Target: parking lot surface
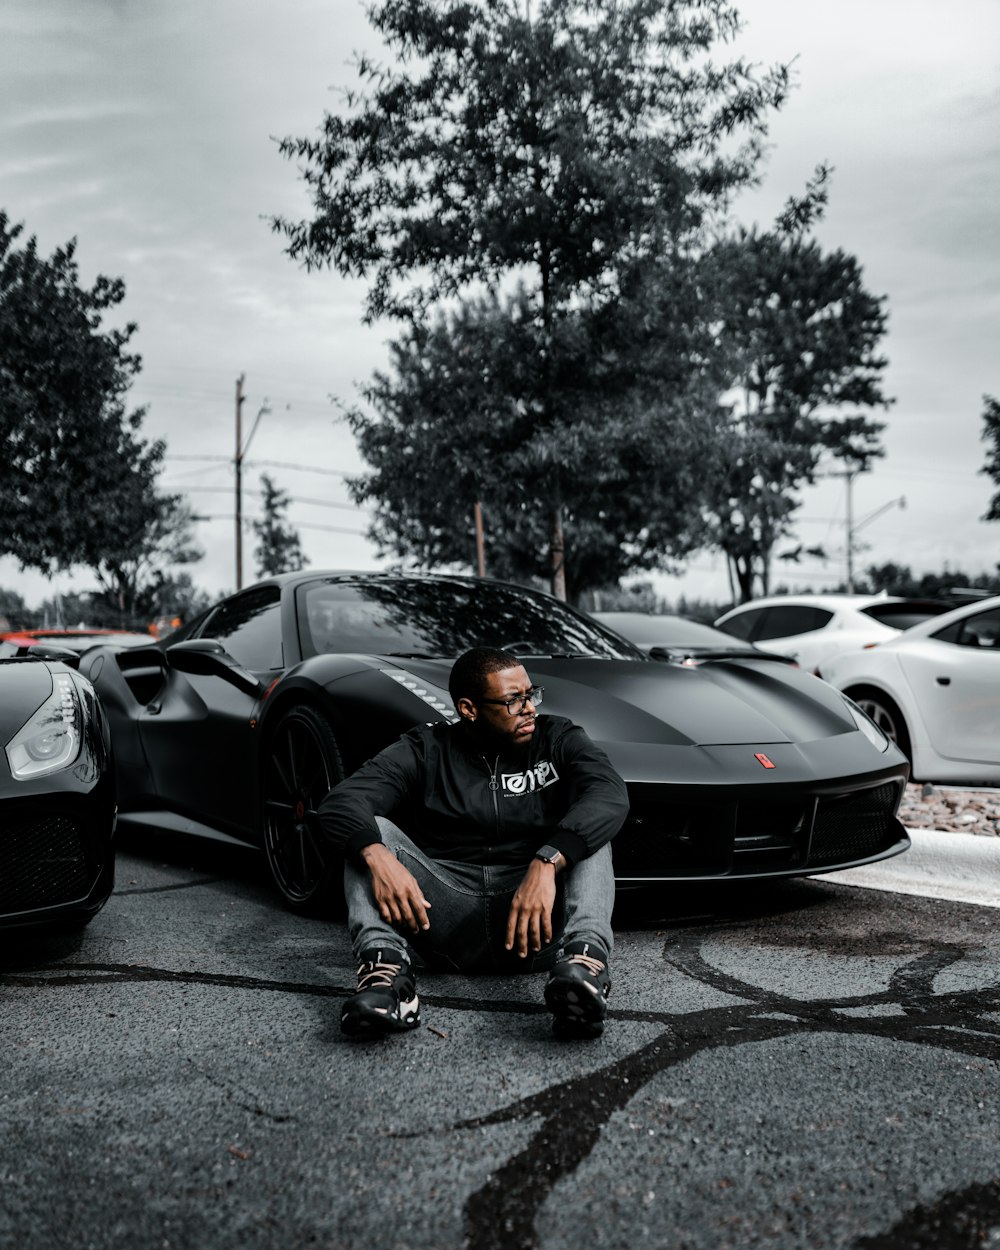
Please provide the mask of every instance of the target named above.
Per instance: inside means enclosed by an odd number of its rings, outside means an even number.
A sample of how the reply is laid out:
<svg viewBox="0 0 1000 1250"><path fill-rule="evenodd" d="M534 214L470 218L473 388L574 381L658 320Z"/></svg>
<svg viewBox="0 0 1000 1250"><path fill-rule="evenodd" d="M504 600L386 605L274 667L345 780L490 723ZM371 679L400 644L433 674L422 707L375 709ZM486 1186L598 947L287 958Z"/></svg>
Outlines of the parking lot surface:
<svg viewBox="0 0 1000 1250"><path fill-rule="evenodd" d="M597 1042L555 1043L537 978L421 977L424 1025L412 1035L359 1044L340 1035L338 1009L355 976L342 923L290 916L271 895L254 857L165 842L123 850L115 896L84 934L4 939L0 952L4 1050L1 1245L15 1247L283 1247L653 1248L802 1247L902 1250L1000 1245L1000 947L995 910L810 880L742 890L715 887L620 898L609 1029Z"/></svg>

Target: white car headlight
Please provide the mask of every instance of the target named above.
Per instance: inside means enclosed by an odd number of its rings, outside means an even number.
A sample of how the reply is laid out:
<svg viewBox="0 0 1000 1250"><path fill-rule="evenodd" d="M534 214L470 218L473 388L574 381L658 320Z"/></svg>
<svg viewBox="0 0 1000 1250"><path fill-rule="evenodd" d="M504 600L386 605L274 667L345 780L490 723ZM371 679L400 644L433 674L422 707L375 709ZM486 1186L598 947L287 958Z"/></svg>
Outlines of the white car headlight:
<svg viewBox="0 0 1000 1250"><path fill-rule="evenodd" d="M842 696L858 728L875 747L881 752L885 752L889 747L890 739L854 702L845 696Z"/></svg>
<svg viewBox="0 0 1000 1250"><path fill-rule="evenodd" d="M83 713L79 694L73 678L66 672L52 673L53 684L52 693L6 745L6 753L13 778L17 780L29 780L60 771L73 763L79 754L81 745Z"/></svg>

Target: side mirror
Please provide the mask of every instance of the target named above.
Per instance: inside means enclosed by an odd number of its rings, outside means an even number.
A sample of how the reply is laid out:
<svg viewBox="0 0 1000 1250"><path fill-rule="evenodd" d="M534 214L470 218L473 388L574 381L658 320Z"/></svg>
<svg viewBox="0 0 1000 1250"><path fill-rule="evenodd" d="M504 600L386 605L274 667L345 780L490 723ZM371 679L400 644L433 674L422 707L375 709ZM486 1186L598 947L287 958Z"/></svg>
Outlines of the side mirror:
<svg viewBox="0 0 1000 1250"><path fill-rule="evenodd" d="M168 665L177 671L197 675L218 677L250 696L260 695L264 688L261 682L232 658L218 641L213 639L193 639L180 642L167 647L165 653Z"/></svg>

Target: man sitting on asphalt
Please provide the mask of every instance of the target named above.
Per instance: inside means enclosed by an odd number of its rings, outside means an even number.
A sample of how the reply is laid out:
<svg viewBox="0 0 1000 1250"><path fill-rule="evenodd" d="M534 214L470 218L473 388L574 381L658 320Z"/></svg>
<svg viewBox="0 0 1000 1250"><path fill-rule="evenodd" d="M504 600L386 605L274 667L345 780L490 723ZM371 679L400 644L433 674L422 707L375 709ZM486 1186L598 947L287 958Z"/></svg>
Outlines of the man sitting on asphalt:
<svg viewBox="0 0 1000 1250"><path fill-rule="evenodd" d="M551 971L544 991L557 1037L599 1037L606 1012L614 884L610 844L629 811L626 787L606 757L581 728L564 717L536 715L542 696L515 655L503 650L478 646L456 660L448 684L460 720L415 727L334 788L319 808L321 828L344 859L348 926L359 968L357 990L343 1005L343 1032L358 1035L410 1030L420 1024L419 1003L408 950L412 948L428 965L463 971Z"/></svg>

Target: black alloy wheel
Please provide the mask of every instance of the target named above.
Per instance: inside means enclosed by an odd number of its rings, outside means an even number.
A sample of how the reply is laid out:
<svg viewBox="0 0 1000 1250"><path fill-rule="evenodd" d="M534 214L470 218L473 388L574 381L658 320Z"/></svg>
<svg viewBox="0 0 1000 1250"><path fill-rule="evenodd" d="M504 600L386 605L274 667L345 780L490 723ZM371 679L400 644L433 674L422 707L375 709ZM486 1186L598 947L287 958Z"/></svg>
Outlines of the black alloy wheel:
<svg viewBox="0 0 1000 1250"><path fill-rule="evenodd" d="M286 711L273 732L263 757L263 837L268 863L274 882L290 909L310 914L327 909L337 898L340 884L340 861L324 846L316 812L322 799L346 775L337 742L326 719L312 707L304 705Z"/></svg>
<svg viewBox="0 0 1000 1250"><path fill-rule="evenodd" d="M904 718L898 706L891 698L875 688L861 687L846 692L908 759L912 760L910 740Z"/></svg>

